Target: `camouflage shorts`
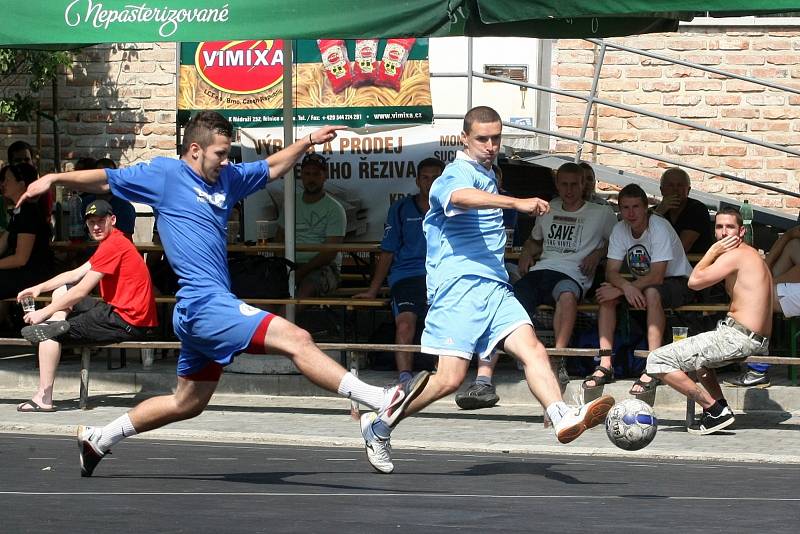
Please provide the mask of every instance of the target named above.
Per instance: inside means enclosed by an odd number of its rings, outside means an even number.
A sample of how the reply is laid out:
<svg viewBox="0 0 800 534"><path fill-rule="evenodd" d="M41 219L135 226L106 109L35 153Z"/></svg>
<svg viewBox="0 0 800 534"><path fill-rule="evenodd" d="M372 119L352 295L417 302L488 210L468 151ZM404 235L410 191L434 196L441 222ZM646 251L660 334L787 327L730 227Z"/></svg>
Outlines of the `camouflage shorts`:
<svg viewBox="0 0 800 534"><path fill-rule="evenodd" d="M699 334L662 347L650 353L647 359L646 373L651 375L663 374L678 370L689 372L704 368L716 368L740 361L752 355L767 354L768 348L768 341L759 344L743 333L719 321L716 330Z"/></svg>

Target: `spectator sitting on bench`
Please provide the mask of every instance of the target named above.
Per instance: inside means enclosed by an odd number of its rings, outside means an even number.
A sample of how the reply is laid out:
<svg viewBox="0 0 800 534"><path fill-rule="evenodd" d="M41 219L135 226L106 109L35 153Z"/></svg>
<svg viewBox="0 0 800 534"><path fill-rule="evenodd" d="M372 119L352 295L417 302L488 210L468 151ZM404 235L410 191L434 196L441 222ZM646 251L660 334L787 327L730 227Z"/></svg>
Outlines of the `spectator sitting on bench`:
<svg viewBox="0 0 800 534"><path fill-rule="evenodd" d="M427 311L426 269L426 242L422 227L422 221L429 208L429 194L431 186L444 169L445 163L436 158L427 158L418 163L416 183L420 193L402 198L390 206L385 225L380 254L369 289L365 292L357 294L353 297L375 299L388 273L392 309L395 320L395 344L413 344L418 321L424 318ZM396 352L395 359L400 382L405 382L413 378L413 352Z"/></svg>
<svg viewBox="0 0 800 534"><path fill-rule="evenodd" d="M687 285L688 278L692 270L677 234L663 218L649 215L646 193L637 184L629 184L618 193L618 202L622 220L615 225L610 238L605 276L606 281L595 292L599 304L598 323L600 349L612 350L617 318L617 305L623 300L631 309L646 310L647 338L650 352L661 346L666 322L664 309L686 305L693 297ZM659 383L645 373L635 382L629 393L636 396L653 391ZM600 366L612 369L612 356L602 356ZM624 263L634 278L631 282L621 272Z"/></svg>
<svg viewBox="0 0 800 534"><path fill-rule="evenodd" d="M596 178L595 171L589 163L583 161L578 164L583 169L583 178L584 182L583 197L585 201L597 204L610 206L608 200L596 192Z"/></svg>
<svg viewBox="0 0 800 534"><path fill-rule="evenodd" d="M324 186L328 176L328 167L325 158L315 153L309 153L303 159L301 165L301 179L304 191L297 194L295 203L296 217L296 244L336 244L342 242L346 232L346 216L343 206L325 191ZM340 282L341 255L335 251L325 251L315 252L296 251L296 262L295 281L297 285L296 298L322 297L336 290ZM285 209L279 215L279 226L276 237L276 242L285 242Z"/></svg>
<svg viewBox="0 0 800 534"><path fill-rule="evenodd" d="M583 169L575 163L565 163L556 172L555 185L559 196L550 203L550 212L537 217L530 237L525 241L519 261L519 273L526 273L514 285L514 295L532 318L540 304L555 305L554 324L556 348L565 348L569 345L577 315L577 304L592 285L595 270L606 253L607 242L617 218L609 207L584 201ZM497 360L496 356L487 362L479 360L477 377L466 391L456 395L456 404L463 409L473 409L493 406L500 400L492 383L493 370ZM610 372L595 380L604 384L611 376ZM565 371L558 374L563 386Z"/></svg>
<svg viewBox="0 0 800 534"><path fill-rule="evenodd" d="M782 313L786 318L800 315L800 226L796 226L785 232L773 245L766 255L765 261L770 270L773 277L773 308L776 313ZM748 363L747 368L741 375L723 380L725 384L737 387L752 387L765 388L771 386L768 371L770 365L761 363Z"/></svg>
<svg viewBox="0 0 800 534"><path fill-rule="evenodd" d="M115 196L111 193L101 194L84 193L80 195L81 197L82 207L85 211L86 207L92 202L97 199L102 199L108 201L114 211L116 221L115 228L123 233L127 237L131 240L135 229L136 211L132 203ZM90 157L83 157L78 159L73 170L102 169L116 169L117 165L109 158L103 158L96 160Z"/></svg>
<svg viewBox="0 0 800 534"><path fill-rule="evenodd" d="M23 320L31 325L22 329L22 336L38 346L40 378L38 390L31 399L18 405L17 412L54 412L52 394L56 371L60 358L62 343L81 346L114 343L145 338L158 323L151 281L143 259L131 241L113 226L117 220L110 204L104 200L95 200L85 209L85 221L91 237L100 243L97 250L87 262L73 270L65 272L20 292L17 299L27 296L37 297L44 292L53 292L53 301L43 308L26 314ZM102 300L92 298L88 295L99 283Z"/></svg>
<svg viewBox="0 0 800 534"><path fill-rule="evenodd" d="M727 317L719 322L715 330L699 334L668 345L651 352L647 359L647 374L660 378L668 385L703 407L703 412L698 421L689 426L688 433L703 435L721 430L734 422L734 415L723 396L714 369L739 361L750 356L767 354L772 325L772 278L768 267L757 251L742 240L745 230L740 212L733 208L722 208L715 216L715 235L717 240L697 264L689 279L689 286L697 291L723 280L731 300ZM703 387L699 387L687 374L695 370Z"/></svg>
<svg viewBox="0 0 800 534"><path fill-rule="evenodd" d="M704 254L714 241L708 210L703 203L688 196L691 186L689 175L682 169L674 167L666 169L661 177L660 188L662 195L662 201L652 210L658 215L666 219L677 233L683 248L687 254L691 253Z"/></svg>

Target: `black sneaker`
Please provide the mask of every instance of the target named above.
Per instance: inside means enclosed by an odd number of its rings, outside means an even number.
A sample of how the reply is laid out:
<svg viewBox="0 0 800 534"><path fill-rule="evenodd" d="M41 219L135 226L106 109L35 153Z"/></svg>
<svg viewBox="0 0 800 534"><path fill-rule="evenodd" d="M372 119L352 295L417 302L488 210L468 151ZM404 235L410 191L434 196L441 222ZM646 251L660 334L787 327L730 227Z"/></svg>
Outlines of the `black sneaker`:
<svg viewBox="0 0 800 534"><path fill-rule="evenodd" d="M725 379L723 383L736 387L743 387L747 388L751 387L762 388L766 388L771 385L769 378L766 372L760 372L750 369L740 375L729 379Z"/></svg>
<svg viewBox="0 0 800 534"><path fill-rule="evenodd" d="M92 427L87 427L80 425L77 429L77 439L78 443L81 472L81 477L90 477L100 461L106 454L110 454L110 451L102 452L98 449L96 444L90 440L92 433Z"/></svg>
<svg viewBox="0 0 800 534"><path fill-rule="evenodd" d="M64 334L70 329L70 323L67 321L53 321L27 326L21 329L21 335L32 344L37 344L44 341L55 338Z"/></svg>
<svg viewBox="0 0 800 534"><path fill-rule="evenodd" d="M455 398L455 403L462 409L469 410L493 407L498 403L499 399L494 385L476 382L470 385L466 391L457 394Z"/></svg>
<svg viewBox="0 0 800 534"><path fill-rule="evenodd" d="M734 423L735 417L732 411L726 406L720 415L716 417L712 416L709 412L704 411L698 420L686 429L688 433L698 435L706 435L723 429Z"/></svg>

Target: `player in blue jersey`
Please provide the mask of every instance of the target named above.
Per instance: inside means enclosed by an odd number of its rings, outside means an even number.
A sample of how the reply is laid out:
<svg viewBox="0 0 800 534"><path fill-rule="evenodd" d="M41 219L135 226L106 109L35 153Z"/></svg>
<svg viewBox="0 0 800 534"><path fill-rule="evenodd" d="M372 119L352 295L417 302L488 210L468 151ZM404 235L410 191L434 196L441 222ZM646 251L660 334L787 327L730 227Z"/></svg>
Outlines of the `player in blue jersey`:
<svg viewBox="0 0 800 534"><path fill-rule="evenodd" d="M434 183L430 192L430 208L423 223L427 244L427 285L430 304L421 341L423 352L439 355L437 370L417 398L411 402L403 416L419 411L429 404L456 391L465 378L473 353L488 361L497 347L501 347L524 364L526 379L533 394L546 410L561 443L571 442L587 429L603 422L615 399L604 396L582 406L570 408L563 402L558 382L551 369L546 349L535 336L529 316L513 294L504 265L505 234L502 209L511 208L534 216L548 213L548 203L538 198L522 199L499 195L495 176L491 166L500 149L502 122L495 110L482 106L471 109L464 118L462 141L465 147ZM392 468L390 434L396 422L379 413L369 412L362 416L361 425L369 461L378 472L391 472Z"/></svg>
<svg viewBox="0 0 800 534"><path fill-rule="evenodd" d="M304 153L315 145L332 141L341 127L325 126L262 161L232 165L228 160L233 132L232 124L216 112L201 112L185 127L181 159L156 158L152 162L118 170L100 169L46 175L30 186L19 202L46 192L54 184L64 184L76 189L97 193L111 192L120 198L152 206L159 214L157 225L168 261L180 280L172 324L182 345L178 363L177 387L174 393L145 400L130 411L104 427L77 427L82 476L89 476L111 447L124 438L198 415L204 410L216 388L223 369L240 352L256 353L279 352L289 357L297 368L316 385L341 394L378 410L386 418L394 422L403 416L405 407L422 389L428 378L423 372L408 383L386 390L363 383L318 349L307 332L282 318L250 306L239 300L231 293L227 262L226 239L229 213L238 201L286 173Z"/></svg>
<svg viewBox="0 0 800 534"><path fill-rule="evenodd" d="M396 326L395 339L396 344L413 344L418 323L427 313L427 302L425 274L426 243L422 228L422 221L429 208L429 191L434 181L443 171L445 163L436 158L427 158L418 163L416 183L420 193L402 198L390 206L385 225L380 254L370 286L366 292L355 295L354 298L376 298L384 279L388 276L392 306ZM395 356L399 382L406 382L413 377L413 352L397 352Z"/></svg>

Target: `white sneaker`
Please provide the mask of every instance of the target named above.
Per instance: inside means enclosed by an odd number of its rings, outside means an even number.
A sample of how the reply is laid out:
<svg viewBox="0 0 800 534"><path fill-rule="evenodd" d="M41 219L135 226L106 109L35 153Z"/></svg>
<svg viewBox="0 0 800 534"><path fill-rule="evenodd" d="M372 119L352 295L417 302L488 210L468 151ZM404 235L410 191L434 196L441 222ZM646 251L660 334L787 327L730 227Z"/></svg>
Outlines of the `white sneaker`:
<svg viewBox="0 0 800 534"><path fill-rule="evenodd" d="M110 451L101 451L93 439L96 428L87 426L77 426L77 440L80 453L80 457L81 477L90 477L99 462L106 454L110 454Z"/></svg>
<svg viewBox="0 0 800 534"><path fill-rule="evenodd" d="M405 416L405 410L412 400L422 392L430 377L430 373L426 371L421 371L410 380L399 384L393 388L388 393L388 402L379 410L379 416L391 429Z"/></svg>
<svg viewBox="0 0 800 534"><path fill-rule="evenodd" d="M382 440L374 436L370 428L373 423L378 417L375 412L367 412L362 415L360 419L360 424L362 435L365 441L365 449L368 460L372 467L378 472L384 474L389 474L393 472L394 466L391 459L391 448L390 439Z"/></svg>
<svg viewBox="0 0 800 534"><path fill-rule="evenodd" d="M604 422L607 414L615 403L614 398L609 395L604 395L596 399L580 406L576 407L571 411L563 416L555 428L558 441L564 444L570 443L588 429Z"/></svg>

